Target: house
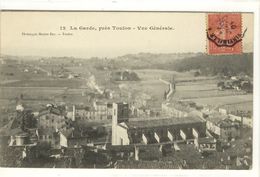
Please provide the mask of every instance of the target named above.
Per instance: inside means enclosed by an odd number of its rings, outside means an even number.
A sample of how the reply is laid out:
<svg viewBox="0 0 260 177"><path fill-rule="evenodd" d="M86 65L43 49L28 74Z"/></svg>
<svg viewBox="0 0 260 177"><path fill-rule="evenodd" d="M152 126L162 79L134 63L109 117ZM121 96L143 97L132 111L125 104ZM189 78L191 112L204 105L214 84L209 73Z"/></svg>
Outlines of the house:
<svg viewBox="0 0 260 177"><path fill-rule="evenodd" d="M169 116L178 117L187 117L192 111L196 110L196 103L195 103L191 101L174 101L170 102L166 102L162 103L162 114Z"/></svg>
<svg viewBox="0 0 260 177"><path fill-rule="evenodd" d="M100 101L96 101L93 103L93 107L96 112L96 116L95 119L98 120L102 120L107 119L107 110L108 112L107 107L107 103L105 102Z"/></svg>
<svg viewBox="0 0 260 177"><path fill-rule="evenodd" d="M39 141L41 142L45 142L51 144L52 146L56 146L57 143L55 143L56 135L58 131L59 130L65 127L71 127L72 121L66 117L65 118L65 113L60 109L59 108L52 105L48 105L47 107L40 111L39 112L37 119L37 127L39 131Z"/></svg>
<svg viewBox="0 0 260 177"><path fill-rule="evenodd" d="M89 105L73 105L72 108L67 111L67 117L71 119L72 121L79 120L94 120L95 115L95 111L93 111L93 108Z"/></svg>
<svg viewBox="0 0 260 177"><path fill-rule="evenodd" d="M206 138L201 138L195 139L194 143L196 148L201 152L205 152L216 151L217 149L217 140L215 138L211 137L204 137Z"/></svg>
<svg viewBox="0 0 260 177"><path fill-rule="evenodd" d="M85 105L73 105L71 110L71 108L70 107L67 111L67 117L74 121L77 120L101 120L99 121L105 120L112 119L112 104L110 103L98 101L99 102L94 102L93 105L89 104Z"/></svg>
<svg viewBox="0 0 260 177"><path fill-rule="evenodd" d="M144 149L146 150L153 148L154 153L158 153L164 155L173 150L174 147L175 151L180 151L177 143L189 143L193 144L196 139L206 138L206 121L196 116L192 117L171 117L161 118L163 117L155 118L126 118L120 120L116 114L112 117L112 148L116 147L120 147L124 149L123 147L130 148L133 150L129 153L134 153L134 159L136 160L143 159L142 155L140 155L144 153L140 150ZM199 141L198 146L202 149L203 144L202 141ZM116 102L114 108L115 113L116 111ZM166 148L167 145L170 145L170 148ZM213 143L211 142L203 143L208 144ZM214 144L211 148L213 149Z"/></svg>
<svg viewBox="0 0 260 177"><path fill-rule="evenodd" d="M177 140L181 139L185 141L187 139L194 139L193 129L196 129L198 137L206 137L206 122L200 118L196 117L188 117L182 118L172 117L168 118L142 119L139 118L135 119L134 118L128 119L126 116L123 120L119 115L115 114L112 119L112 145L117 145L142 144L148 144L161 143L161 142ZM117 104L115 104L114 111L117 112Z"/></svg>
<svg viewBox="0 0 260 177"><path fill-rule="evenodd" d="M253 125L252 109L245 109L244 110L243 105L239 105L235 107L229 106L224 106L219 108L219 112L224 115L228 115L228 118L234 121L240 122L241 125L244 125L248 127L252 127Z"/></svg>
<svg viewBox="0 0 260 177"><path fill-rule="evenodd" d="M53 128L51 127L49 128L41 128L38 130L39 138L39 143L45 143L49 144L52 148L60 148L60 147L59 143L57 139L59 135L58 136L58 132L57 130L53 130Z"/></svg>
<svg viewBox="0 0 260 177"><path fill-rule="evenodd" d="M233 121L237 121L241 123L241 125L246 125L244 126L251 127L252 129L253 123L252 112L250 111L232 111L228 114L229 116L229 118Z"/></svg>
<svg viewBox="0 0 260 177"><path fill-rule="evenodd" d="M133 114L135 117L150 117L151 113L151 109L147 106L142 106L138 108L135 108Z"/></svg>
<svg viewBox="0 0 260 177"><path fill-rule="evenodd" d="M250 93L253 91L253 85L250 80L243 78L238 79L237 77L233 76L230 80L222 81L217 84L217 85L220 91L221 90L230 89L234 89L238 91L242 90Z"/></svg>
<svg viewBox="0 0 260 177"><path fill-rule="evenodd" d="M7 140L5 145L3 144L0 146L6 146L7 144L10 146L29 146L36 145L38 141L38 130L35 128L30 128L32 129L27 128L22 124L23 120L23 116L26 116L26 114L18 114L18 117L14 117L10 122L0 129L1 140L2 139L3 139Z"/></svg>
<svg viewBox="0 0 260 177"><path fill-rule="evenodd" d="M181 140L185 141L189 139L195 139L192 130L195 129L198 133L198 137L205 137L206 126L205 122L198 118L192 117L188 117L184 119L180 118L167 118L147 120L132 120L128 122L123 122L118 124L117 129L117 136L114 144L128 145L129 144L155 144L165 142L172 142L175 140Z"/></svg>
<svg viewBox="0 0 260 177"><path fill-rule="evenodd" d="M59 143L60 147L66 147L70 148L77 147L86 146L90 143L88 134L85 134L87 133L83 131L85 130L75 127L76 128L72 127L73 128L65 128L61 129L58 133L59 135L58 140L59 138Z"/></svg>
<svg viewBox="0 0 260 177"><path fill-rule="evenodd" d="M52 128L54 130L58 129L62 127L67 124L68 121L66 117L64 112L58 108L52 105L48 105L47 107L39 111L39 113L37 119L37 127L40 129L48 128Z"/></svg>
<svg viewBox="0 0 260 177"><path fill-rule="evenodd" d="M233 121L226 116L218 114L211 114L213 115L208 115L210 116L206 118L207 124L206 122L207 128L208 130L219 138L219 139L227 141L227 140L231 140L232 138L236 138L240 136L240 123L237 121Z"/></svg>

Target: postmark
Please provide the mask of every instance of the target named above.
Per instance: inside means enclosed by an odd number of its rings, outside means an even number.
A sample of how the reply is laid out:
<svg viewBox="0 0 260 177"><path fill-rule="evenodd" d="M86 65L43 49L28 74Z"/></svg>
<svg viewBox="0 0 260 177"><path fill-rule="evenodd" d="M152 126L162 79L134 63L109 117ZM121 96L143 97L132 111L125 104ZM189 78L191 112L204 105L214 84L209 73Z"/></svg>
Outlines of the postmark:
<svg viewBox="0 0 260 177"><path fill-rule="evenodd" d="M208 54L238 54L242 53L242 41L245 34L246 32L246 28L243 32L242 29L242 17L240 13L209 13L211 14L207 14L207 50Z"/></svg>

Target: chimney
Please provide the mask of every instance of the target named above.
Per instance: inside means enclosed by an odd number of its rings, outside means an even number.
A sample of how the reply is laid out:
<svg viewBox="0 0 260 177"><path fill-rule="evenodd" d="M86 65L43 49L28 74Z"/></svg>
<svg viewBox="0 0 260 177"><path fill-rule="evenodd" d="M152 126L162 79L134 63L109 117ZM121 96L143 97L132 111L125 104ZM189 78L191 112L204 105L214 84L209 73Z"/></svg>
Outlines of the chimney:
<svg viewBox="0 0 260 177"><path fill-rule="evenodd" d="M75 117L76 111L75 105L73 105L72 116L72 121L75 121Z"/></svg>
<svg viewBox="0 0 260 177"><path fill-rule="evenodd" d="M112 105L112 145L117 145L117 131L118 115L118 104L114 103Z"/></svg>

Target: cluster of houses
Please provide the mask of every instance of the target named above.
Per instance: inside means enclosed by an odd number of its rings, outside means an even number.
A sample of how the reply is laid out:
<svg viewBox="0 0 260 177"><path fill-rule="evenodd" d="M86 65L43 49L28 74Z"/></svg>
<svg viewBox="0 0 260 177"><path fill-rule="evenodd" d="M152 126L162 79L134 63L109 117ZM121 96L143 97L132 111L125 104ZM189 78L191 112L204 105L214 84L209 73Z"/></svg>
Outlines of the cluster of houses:
<svg viewBox="0 0 260 177"><path fill-rule="evenodd" d="M187 146L191 145L195 148L189 150L196 150L203 155L204 154L223 150L223 157L219 158L219 163L223 165L223 168L230 168L233 163L237 166L244 165L248 167L250 166L250 156L236 156L236 162L231 162L231 157L233 153L231 148L230 152L224 152L223 148L227 142L234 141L241 136L241 129L242 123L236 120L232 120L228 115L224 115L219 112L214 112L209 114L201 109L202 115L196 114L192 111L184 113L179 113L180 110L177 110L177 116L154 118L147 119L147 118L142 119L138 118L126 118L121 116L120 112L116 111L116 106L113 105L112 128L112 147L119 155L124 156L131 157L135 160L144 160L146 157L141 157L144 152L145 151L159 152L159 154L163 154L173 150L176 153L183 150ZM197 107L190 102L181 104L188 104L192 107ZM247 149L244 154L248 154L251 149ZM183 167L183 165L179 165L179 167ZM125 161L124 165L128 164Z"/></svg>
<svg viewBox="0 0 260 177"><path fill-rule="evenodd" d="M8 124L1 128L1 136L7 137L8 144L12 146L24 146L32 144L43 143L47 143L53 148L69 147L73 147L82 145L86 145L93 142L94 138L90 136L95 136L95 132L98 133L106 131L101 127L89 126L86 122L92 121L97 122L104 120L112 120L113 108L113 104L100 102L94 102L93 106L86 107L73 105L72 108L67 110L63 108L51 104L47 104L46 107L38 112L34 112L31 114L35 120L35 124L29 127L25 127L25 120L28 114L27 113L29 110L24 109L23 105L18 105L16 109L16 113ZM121 107L122 104L118 103L118 109L123 109L126 113L125 117L128 117L129 107L127 103L125 107ZM26 141L33 137L33 141Z"/></svg>
<svg viewBox="0 0 260 177"><path fill-rule="evenodd" d="M250 80L249 79L239 78L234 76L229 80L222 81L217 84L219 90L234 89L238 91L242 90L247 92L252 93L253 91L253 86Z"/></svg>
<svg viewBox="0 0 260 177"><path fill-rule="evenodd" d="M206 124L207 130L218 138L224 140L230 140L234 138L240 137L240 132L242 124L243 126L252 127L252 114L249 113L251 112L247 112L242 115L239 111L233 112L228 112L228 110L221 107L217 110L210 110L210 108L202 107L204 106L198 105L192 101L174 101L172 102L168 102L162 103L162 113L163 115L179 117L186 118L190 116L197 116L206 121Z"/></svg>
<svg viewBox="0 0 260 177"><path fill-rule="evenodd" d="M112 104L110 103L98 101L94 101L93 104L83 105L73 105L67 109L67 117L73 120L86 120L90 121L99 120L111 120L112 118Z"/></svg>
<svg viewBox="0 0 260 177"><path fill-rule="evenodd" d="M17 116L13 119L4 127L0 131L1 136L5 136L6 142L9 146L35 146L41 144L48 144L52 149L90 147L94 149L113 154L119 159L125 158L137 161L143 160L144 152L152 151L153 153L166 154L172 151L177 152L182 151L183 148L192 146L195 151L201 154L215 152L222 149L223 142L228 142L233 141L241 136L241 126L245 124L250 127L250 123L246 122L248 115L236 115L222 108L217 111L210 111L202 107L191 101L175 101L171 102L167 101L162 104L162 114L157 117L150 117L149 119L140 117L136 118L132 117L131 105L123 102L116 103L116 102L111 103L100 101L96 101L92 104L86 105L73 105L66 109L50 104L46 105L46 107L38 112L33 113L36 120L35 126L31 125L27 127L24 123L27 115L26 110L20 105L17 106ZM112 123L111 128L111 134L107 134L99 143L93 141L93 135L98 137L97 132L107 132L99 127L89 126L88 123L94 121L107 121ZM236 162L244 165L244 159L241 155ZM183 163L177 167L185 168L185 163Z"/></svg>

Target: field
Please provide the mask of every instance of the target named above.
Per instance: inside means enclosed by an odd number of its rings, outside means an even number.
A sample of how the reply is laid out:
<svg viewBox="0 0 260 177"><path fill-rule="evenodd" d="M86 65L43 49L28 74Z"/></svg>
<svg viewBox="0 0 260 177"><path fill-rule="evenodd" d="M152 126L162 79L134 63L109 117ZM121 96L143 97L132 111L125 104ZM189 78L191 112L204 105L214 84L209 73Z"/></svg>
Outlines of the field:
<svg viewBox="0 0 260 177"><path fill-rule="evenodd" d="M85 81L78 79L55 79L49 78L47 79L40 79L34 80L36 79L26 80L20 80L15 82L7 83L6 83L1 86L6 87L60 87L77 88L82 87Z"/></svg>
<svg viewBox="0 0 260 177"><path fill-rule="evenodd" d="M253 102L250 100L251 101L239 103L229 104L224 105L224 109L225 108L231 111L241 110L242 111L248 111L253 112Z"/></svg>
<svg viewBox="0 0 260 177"><path fill-rule="evenodd" d="M31 65L27 64L19 63L12 63L10 64L0 64L0 84L10 82L22 80L39 79L47 78L47 74L37 69Z"/></svg>
<svg viewBox="0 0 260 177"><path fill-rule="evenodd" d="M66 63L64 66L60 60L58 63L44 64L37 65L37 62L17 63L0 65L1 72L0 91L0 108L4 109L8 108L14 110L16 104L22 99L24 104L30 108L37 110L47 103L54 102L70 104L76 104L85 103L89 101L87 97L82 96L82 92L95 92L95 89L89 88L87 82L90 77L94 77L95 82L102 90L106 89L110 89L116 93L121 101L128 100L132 101L136 99L152 99L155 104L159 107L164 99L164 93L168 89L169 85L161 80L168 81L176 80L176 91L173 96L173 99L192 100L199 104L216 106L225 105L229 105L240 108L245 107L252 110L252 102L253 98L252 94L246 94L241 91L229 90L219 91L216 84L220 81L216 77L194 76L194 71L188 72L180 72L156 69L147 69L133 70L139 77L141 81L110 81L110 73L113 70L97 70L94 65L90 65L86 62L79 66L74 64ZM75 78L71 79L65 78L59 78L53 75L47 75L53 70L56 72L64 71L66 73L72 73L79 74L80 78ZM122 98L127 96L127 100Z"/></svg>
<svg viewBox="0 0 260 177"><path fill-rule="evenodd" d="M175 81L177 82L181 82L194 81L205 80L214 79L214 77L206 77L204 76L194 77L194 73L192 72L179 72L166 70L154 69L144 69L140 70L134 70L142 80L156 80L160 79L160 78L165 80L170 81L174 78Z"/></svg>
<svg viewBox="0 0 260 177"><path fill-rule="evenodd" d="M221 97L230 96L243 95L246 94L242 91L231 90L227 90L221 91L216 88L217 87L216 84L212 85L212 84L203 83L197 84L193 84L191 83L190 85L182 86L176 85L176 92L174 96L175 97L181 99L198 99L212 97Z"/></svg>
<svg viewBox="0 0 260 177"><path fill-rule="evenodd" d="M219 105L217 106L226 105L238 105L238 108L247 107L248 110L252 110L253 102L253 95L249 95L251 94L247 95L240 95L230 96L212 97L202 98L190 99L193 101L200 104L205 105Z"/></svg>
<svg viewBox="0 0 260 177"><path fill-rule="evenodd" d="M213 97L219 97L232 96L229 98L235 98L238 94L238 100L240 99L239 96L242 97L248 98L248 100L252 100L252 96L245 95L244 91L229 90L219 91L217 87L218 79L214 77L194 77L192 72L179 73L174 71L158 70L135 70L138 74L142 81L138 83L130 84L134 88L138 88L138 89L142 88L145 90L149 90L156 95L158 95L158 88L161 92L162 95L164 91L169 86L161 86L161 89L159 86L151 88L157 84L164 84L158 80L161 78L167 81L171 81L174 76L176 83L176 92L173 96L179 99L198 99L202 98ZM151 87L148 86L151 85Z"/></svg>

